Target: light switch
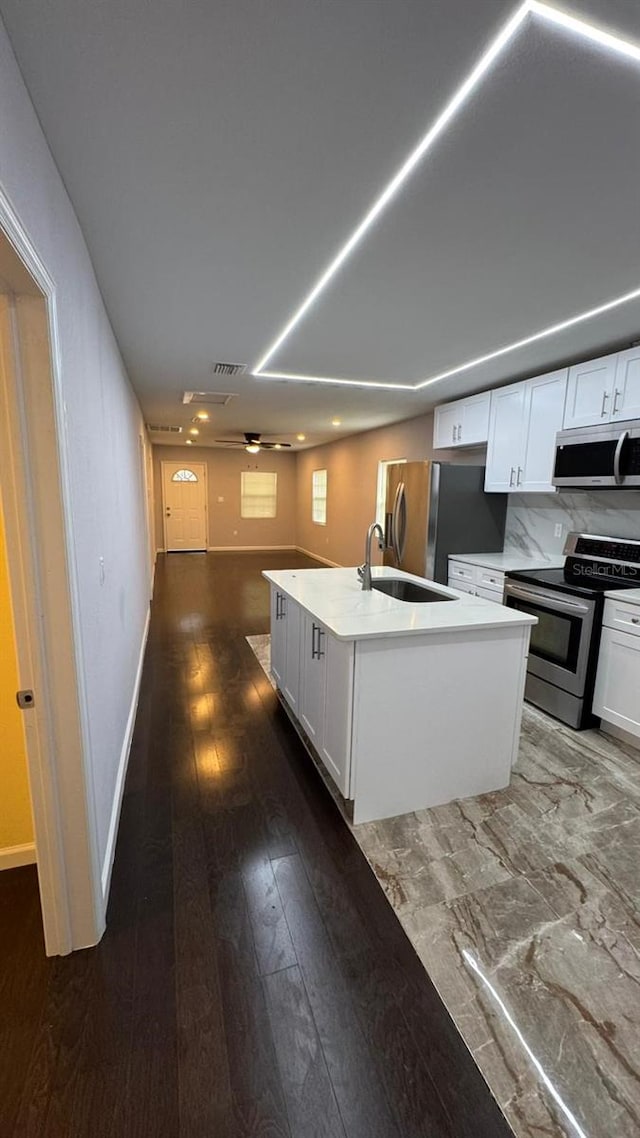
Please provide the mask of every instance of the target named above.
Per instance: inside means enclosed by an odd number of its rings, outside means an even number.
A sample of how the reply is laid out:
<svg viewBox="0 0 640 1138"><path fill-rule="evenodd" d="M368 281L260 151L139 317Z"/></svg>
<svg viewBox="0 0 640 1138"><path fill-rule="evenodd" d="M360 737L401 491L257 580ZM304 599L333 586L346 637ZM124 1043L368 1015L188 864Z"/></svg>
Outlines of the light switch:
<svg viewBox="0 0 640 1138"><path fill-rule="evenodd" d="M224 501L224 496L218 496L217 498L217 502L219 503L223 503Z"/></svg>

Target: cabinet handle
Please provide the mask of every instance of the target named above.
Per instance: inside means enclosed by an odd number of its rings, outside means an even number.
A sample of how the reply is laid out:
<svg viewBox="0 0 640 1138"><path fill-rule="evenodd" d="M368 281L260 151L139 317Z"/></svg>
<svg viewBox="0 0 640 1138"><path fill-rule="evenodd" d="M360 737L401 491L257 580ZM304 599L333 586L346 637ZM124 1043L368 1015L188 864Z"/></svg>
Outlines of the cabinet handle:
<svg viewBox="0 0 640 1138"><path fill-rule="evenodd" d="M515 472L515 468L511 467L510 470L510 475L509 486L513 488L514 482Z"/></svg>
<svg viewBox="0 0 640 1138"><path fill-rule="evenodd" d="M631 617L631 623L634 624L640 624L640 618L638 617Z"/></svg>
<svg viewBox="0 0 640 1138"><path fill-rule="evenodd" d="M617 407L619 397L622 393L617 387L615 390L613 406L612 414L615 416L618 410L618 405Z"/></svg>
<svg viewBox="0 0 640 1138"><path fill-rule="evenodd" d="M453 427L453 442L456 442L457 438L457 427L455 424Z"/></svg>
<svg viewBox="0 0 640 1138"><path fill-rule="evenodd" d="M325 652L320 649L320 639L324 634L324 630L319 626L314 623L312 625L312 650L311 655L312 659L319 659L324 656ZM316 633L317 635L317 644L316 641Z"/></svg>
<svg viewBox="0 0 640 1138"><path fill-rule="evenodd" d="M462 440L461 439L462 433L462 424L458 424L458 441Z"/></svg>
<svg viewBox="0 0 640 1138"><path fill-rule="evenodd" d="M609 398L609 393L606 391L604 391L603 394L601 412L601 417L604 417L606 414L606 403Z"/></svg>
<svg viewBox="0 0 640 1138"><path fill-rule="evenodd" d="M517 476L516 485L519 486L521 485L521 480L522 468L518 465L517 472Z"/></svg>
<svg viewBox="0 0 640 1138"><path fill-rule="evenodd" d="M275 615L276 621L280 619L280 607L281 595L277 591L276 596L276 611Z"/></svg>
<svg viewBox="0 0 640 1138"><path fill-rule="evenodd" d="M325 634L323 629L318 626L317 630L318 634L317 649L317 658L319 659L325 655L325 651L321 649L321 639Z"/></svg>

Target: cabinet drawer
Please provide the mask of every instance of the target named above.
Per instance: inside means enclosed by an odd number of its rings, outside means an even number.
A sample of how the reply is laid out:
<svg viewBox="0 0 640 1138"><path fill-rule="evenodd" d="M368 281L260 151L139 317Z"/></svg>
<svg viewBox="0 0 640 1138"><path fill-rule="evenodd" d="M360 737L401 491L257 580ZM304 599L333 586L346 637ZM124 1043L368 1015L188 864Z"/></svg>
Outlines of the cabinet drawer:
<svg viewBox="0 0 640 1138"><path fill-rule="evenodd" d="M476 585L475 590L476 595L499 604L503 604L503 595L502 591L493 589L484 588Z"/></svg>
<svg viewBox="0 0 640 1138"><path fill-rule="evenodd" d="M450 559L449 558L448 569L448 577L456 582L463 581L474 583L475 577L475 566Z"/></svg>
<svg viewBox="0 0 640 1138"><path fill-rule="evenodd" d="M448 581L448 586L461 592L468 593L474 595L476 594L476 585L472 582L466 582L456 578L449 576Z"/></svg>
<svg viewBox="0 0 640 1138"><path fill-rule="evenodd" d="M640 606L609 599L605 603L604 618L603 623L605 627L619 630L640 637Z"/></svg>
<svg viewBox="0 0 640 1138"><path fill-rule="evenodd" d="M475 579L478 585L486 589L499 591L501 596L504 591L504 573L481 567L476 568L476 575Z"/></svg>

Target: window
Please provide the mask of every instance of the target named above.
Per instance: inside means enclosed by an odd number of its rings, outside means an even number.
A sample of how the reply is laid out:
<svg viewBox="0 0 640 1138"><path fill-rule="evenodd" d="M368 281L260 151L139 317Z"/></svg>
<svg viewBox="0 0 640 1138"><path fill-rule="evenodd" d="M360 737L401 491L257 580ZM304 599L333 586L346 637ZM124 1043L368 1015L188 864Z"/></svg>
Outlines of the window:
<svg viewBox="0 0 640 1138"><path fill-rule="evenodd" d="M404 463L408 460L404 458L400 458L389 460L380 460L378 464L377 489L376 498L376 513L375 518L377 523L385 530L385 513L386 497L387 469L390 465Z"/></svg>
<svg viewBox="0 0 640 1138"><path fill-rule="evenodd" d="M312 472L312 521L317 524L326 525L327 511L327 469L322 470L317 470Z"/></svg>
<svg viewBox="0 0 640 1138"><path fill-rule="evenodd" d="M181 469L173 474L172 479L173 482L198 482L198 477L192 470L186 469Z"/></svg>
<svg viewBox="0 0 640 1138"><path fill-rule="evenodd" d="M275 518L277 503L277 476L276 472L250 471L241 472L241 518Z"/></svg>

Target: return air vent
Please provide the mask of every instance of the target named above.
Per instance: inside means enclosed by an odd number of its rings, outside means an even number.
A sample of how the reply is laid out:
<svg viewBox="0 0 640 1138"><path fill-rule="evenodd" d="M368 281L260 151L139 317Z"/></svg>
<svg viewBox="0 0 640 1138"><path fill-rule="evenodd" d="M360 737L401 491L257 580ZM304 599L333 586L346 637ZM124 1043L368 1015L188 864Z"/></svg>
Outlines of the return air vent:
<svg viewBox="0 0 640 1138"><path fill-rule="evenodd" d="M242 365L237 363L225 362L216 362L212 364L211 369L212 374L217 375L221 375L234 376L242 374L246 371L246 365Z"/></svg>
<svg viewBox="0 0 640 1138"><path fill-rule="evenodd" d="M227 393L200 391L185 391L183 394L183 404L202 404L218 406L225 406L235 397L234 393Z"/></svg>
<svg viewBox="0 0 640 1138"><path fill-rule="evenodd" d="M146 423L146 426L149 433L164 433L177 434L182 433L183 429L182 426L176 425L167 425Z"/></svg>

